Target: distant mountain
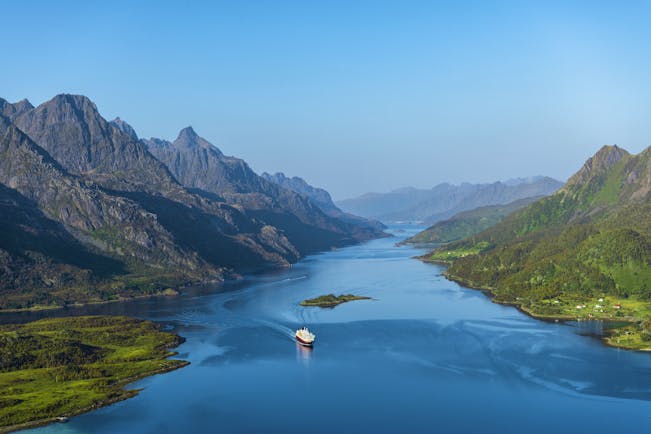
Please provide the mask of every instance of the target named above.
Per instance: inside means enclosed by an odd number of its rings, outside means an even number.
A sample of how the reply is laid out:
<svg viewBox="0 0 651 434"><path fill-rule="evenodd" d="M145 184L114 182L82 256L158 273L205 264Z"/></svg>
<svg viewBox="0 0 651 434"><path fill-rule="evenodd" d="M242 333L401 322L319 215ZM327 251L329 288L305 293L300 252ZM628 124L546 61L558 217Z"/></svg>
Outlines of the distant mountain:
<svg viewBox="0 0 651 434"><path fill-rule="evenodd" d="M148 144L138 139L134 129L121 120L106 121L87 97L74 95L59 95L35 108L26 100L13 104L0 99L0 205L2 226L0 230L0 308L21 308L39 305L63 305L74 302L100 301L160 292L165 287L191 281L223 280L230 273L270 267L287 266L308 252L350 244L379 234L369 229L359 228L325 215L312 203L257 176L242 161L221 155L190 130L182 132L174 146L181 150L198 149L196 163L178 166L195 170L203 160L208 168L204 175L213 176L213 155L227 174L206 180L205 190L198 189L199 181L187 182L191 174L174 173L148 150ZM208 190L223 180L225 187Z"/></svg>
<svg viewBox="0 0 651 434"><path fill-rule="evenodd" d="M300 177L286 177L281 171L272 175L265 172L261 176L267 180L272 182L286 189L296 192L309 200L319 207L324 213L330 216L352 224L364 227L368 227L380 232L386 227L377 220L368 219L344 212L335 205L329 193L325 190L321 188L313 187Z"/></svg>
<svg viewBox="0 0 651 434"><path fill-rule="evenodd" d="M431 254L430 259L452 261L448 271L450 276L478 287L490 288L498 301L516 304L534 315L568 318L611 318L624 317L638 321L645 320L635 333L641 333L641 337L627 337L625 345L631 347L649 347L651 336L649 304L651 297L651 172L651 147L635 156L616 146L602 147L557 193L533 203L509 216L493 227L473 237L446 245ZM607 306L602 302L610 296Z"/></svg>
<svg viewBox="0 0 651 434"><path fill-rule="evenodd" d="M427 190L423 189L405 188L386 193L368 193L357 198L340 201L336 204L346 211L369 218L376 218L384 222L414 221L423 222L430 225L449 218L457 213L485 206L506 204L523 198L549 195L562 186L561 182L548 177L534 177L515 180L511 180L506 183L500 182L489 184L474 184L464 183L460 185L453 185L444 183Z"/></svg>
<svg viewBox="0 0 651 434"><path fill-rule="evenodd" d="M403 244L418 244L437 243L441 244L459 240L475 235L493 226L502 221L505 217L537 200L541 199L541 196L517 200L505 205L493 205L480 207L472 210L462 212L446 220L440 221L427 229L404 241Z"/></svg>
<svg viewBox="0 0 651 434"><path fill-rule="evenodd" d="M512 186L520 184L531 184L539 181L544 179L546 177L538 175L537 176L523 177L513 178L503 181L503 183L507 185Z"/></svg>

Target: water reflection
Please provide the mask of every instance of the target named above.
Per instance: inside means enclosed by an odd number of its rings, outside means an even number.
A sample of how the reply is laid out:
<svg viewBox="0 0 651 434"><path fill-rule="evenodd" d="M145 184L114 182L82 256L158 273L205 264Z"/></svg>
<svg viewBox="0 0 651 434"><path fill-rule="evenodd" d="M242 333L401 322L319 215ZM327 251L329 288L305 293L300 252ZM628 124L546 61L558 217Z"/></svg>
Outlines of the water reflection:
<svg viewBox="0 0 651 434"><path fill-rule="evenodd" d="M300 344L296 342L296 360L305 366L309 366L311 360L313 356L314 349L311 347L307 347Z"/></svg>

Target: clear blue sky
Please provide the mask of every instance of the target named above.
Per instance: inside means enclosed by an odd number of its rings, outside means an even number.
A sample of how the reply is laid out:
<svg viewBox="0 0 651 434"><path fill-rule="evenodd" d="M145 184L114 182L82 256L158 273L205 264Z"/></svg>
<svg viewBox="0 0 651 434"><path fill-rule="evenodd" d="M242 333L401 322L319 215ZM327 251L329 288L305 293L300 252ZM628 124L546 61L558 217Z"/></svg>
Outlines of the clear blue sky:
<svg viewBox="0 0 651 434"><path fill-rule="evenodd" d="M327 188L339 199L370 191L384 191L403 186L429 187L440 182L483 182L541 173L565 179L603 144L618 144L635 153L651 144L651 6L648 1L392 1L313 1L135 2L1 1L3 46L0 70L0 96L13 102L26 97L36 105L62 92L89 95L106 118L119 116L131 123L142 137L174 138L182 127L190 125L225 152L245 159L257 171L283 171Z"/></svg>

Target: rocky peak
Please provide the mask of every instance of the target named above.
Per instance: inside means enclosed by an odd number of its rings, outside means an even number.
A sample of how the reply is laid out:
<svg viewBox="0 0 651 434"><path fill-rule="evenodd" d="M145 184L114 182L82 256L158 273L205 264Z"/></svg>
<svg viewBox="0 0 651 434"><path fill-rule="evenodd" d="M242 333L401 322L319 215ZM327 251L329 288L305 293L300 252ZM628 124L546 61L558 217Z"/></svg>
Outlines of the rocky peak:
<svg viewBox="0 0 651 434"><path fill-rule="evenodd" d="M605 145L593 156L587 160L579 171L568 180L566 186L580 185L588 182L593 178L605 173L621 160L621 159L630 155L627 151L615 145Z"/></svg>
<svg viewBox="0 0 651 434"><path fill-rule="evenodd" d="M191 143L195 142L199 137L197 133L195 131L192 126L187 126L180 131L177 140L181 141L181 140L186 142Z"/></svg>
<svg viewBox="0 0 651 434"><path fill-rule="evenodd" d="M79 117L83 114L95 114L99 115L96 105L87 97L82 95L64 94L59 94L46 103L40 105L37 109L46 110L68 114L74 114Z"/></svg>
<svg viewBox="0 0 651 434"><path fill-rule="evenodd" d="M123 120L119 117L116 117L114 120L110 121L110 124L129 136L134 140L138 140L137 134L134 128L129 124Z"/></svg>
<svg viewBox="0 0 651 434"><path fill-rule="evenodd" d="M14 123L37 144L44 149L69 172L88 176L103 186L118 190L126 190L141 189L149 191L179 191L180 187L166 168L148 152L144 144L117 128L102 117L94 103L87 97L78 95L62 94L15 118Z"/></svg>
<svg viewBox="0 0 651 434"><path fill-rule="evenodd" d="M11 120L23 113L32 110L34 107L26 98L18 102L12 104L5 100L0 97L0 114L10 119Z"/></svg>
<svg viewBox="0 0 651 434"><path fill-rule="evenodd" d="M168 149L172 147L172 143L166 140L161 139L153 137L152 137L148 139L142 139L141 142L143 142L150 150L153 149L157 148L164 149Z"/></svg>
<svg viewBox="0 0 651 434"><path fill-rule="evenodd" d="M110 128L108 124L101 116L95 104L88 98L82 95L60 94L35 108L16 117L16 124L39 144L40 137L33 137L32 134L51 128L66 128L70 139L75 138L81 141L88 139L91 132L96 132L108 136Z"/></svg>
<svg viewBox="0 0 651 434"><path fill-rule="evenodd" d="M175 148L181 150L204 149L216 152L219 156L223 155L219 149L211 143L197 134L191 126L189 126L182 129L179 133L179 135L172 144Z"/></svg>
<svg viewBox="0 0 651 434"><path fill-rule="evenodd" d="M20 113L34 109L34 107L29 100L25 99L23 99L13 104L14 106Z"/></svg>
<svg viewBox="0 0 651 434"><path fill-rule="evenodd" d="M190 125L180 131L176 140L172 143L174 147L180 150L184 150L200 148L213 151L214 152L221 156L222 154L220 150L209 142L198 135Z"/></svg>

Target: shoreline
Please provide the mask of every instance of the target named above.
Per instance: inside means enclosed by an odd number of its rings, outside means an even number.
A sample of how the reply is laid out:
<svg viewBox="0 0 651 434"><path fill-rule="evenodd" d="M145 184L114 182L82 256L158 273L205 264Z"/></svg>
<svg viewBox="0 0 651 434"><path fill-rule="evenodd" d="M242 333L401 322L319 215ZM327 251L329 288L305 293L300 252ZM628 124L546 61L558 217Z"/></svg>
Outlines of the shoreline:
<svg viewBox="0 0 651 434"><path fill-rule="evenodd" d="M334 296L334 294L328 294L330 295L320 296L313 299L307 299L300 302L299 305L303 307L309 307L332 308L342 304L354 301L365 300L373 300L373 298L366 296L360 296L349 294L343 294L338 296Z"/></svg>
<svg viewBox="0 0 651 434"><path fill-rule="evenodd" d="M102 401L91 406L80 409L57 417L26 422L21 424L4 427L0 427L0 434L10 433L22 430L44 426L59 422L57 418L62 417L70 418L102 408L137 396L142 389L135 389L133 390L126 390L120 395L116 397ZM126 387L127 385L146 378L176 370L191 365L188 361L179 360L177 365L163 368L148 374L145 374L125 379L124 382L120 381L121 387ZM169 358L179 354L177 353L172 353Z"/></svg>
<svg viewBox="0 0 651 434"><path fill-rule="evenodd" d="M45 426L55 423L59 423L58 417L63 417L70 418L102 408L137 396L142 389L124 390L122 394L113 398L105 400L87 407L70 412L56 417L32 421L10 426L0 427L0 434L15 432L23 430ZM175 366L165 367L147 374L140 375L125 379L119 382L120 386L125 387L134 382L150 377L173 371L190 365L189 361L179 360ZM167 357L172 357L179 354L175 352Z"/></svg>
<svg viewBox="0 0 651 434"><path fill-rule="evenodd" d="M557 323L561 322L565 324L570 321L574 321L581 322L586 320L570 315L550 315L538 314L524 307L521 303L497 300L494 292L495 288L483 286L464 278L450 274L447 269L441 274L448 280L456 283L470 289L482 292L492 303L512 307L531 318L541 321L551 323ZM651 352L651 341L647 347L643 348L628 346L615 341L619 336L610 331L601 336L589 335L593 338L597 338L603 345L610 347L630 351L644 352L646 353ZM643 319L632 317L624 317L615 319L595 317L588 320L591 321L600 321L604 323L621 323L626 324L617 328L624 329L633 326L639 323ZM435 260L428 259L425 255L413 257L425 263L435 264L447 267L451 264L447 261Z"/></svg>
<svg viewBox="0 0 651 434"><path fill-rule="evenodd" d="M70 308L77 308L114 303L120 303L159 297L174 297L182 295L181 290L188 287L199 286L214 285L220 287L242 280L246 276L254 276L258 274L279 271L286 269L290 269L294 264L299 262L312 255L317 255L341 248L353 246L377 239L394 237L391 234L383 231L382 234L366 239L357 240L349 243L344 243L340 246L334 246L327 250L320 250L308 252L296 261L283 266L273 265L244 269L236 271L231 270L223 274L221 278L191 281L179 279L179 285L170 286L156 293L139 295L111 300L80 302L63 305L37 305L25 308L0 309L0 317L5 313L31 313L49 311L55 311ZM174 293L169 293L170 288Z"/></svg>
<svg viewBox="0 0 651 434"><path fill-rule="evenodd" d="M177 358L180 352L173 350L186 341L184 337L172 332L163 332L162 323L149 320L142 320L116 315L108 316L66 317L53 320L57 326L52 329L48 328L45 330L66 330L59 328L68 321L91 321L81 326L80 333L89 333L89 340L104 351L119 351L125 349L131 351L135 344L116 345L110 341L93 342L105 327L111 328L123 324L147 327L140 329L142 336L152 337L156 341L136 346L146 353L144 357L134 360L131 366L129 359L106 360L102 359L81 361L79 367L93 366L97 364L108 367L108 371L101 374L107 378L108 383L97 389L97 398L90 400L80 398L78 407L72 399L68 409L54 412L46 411L49 415L45 417L21 422L10 425L0 426L0 434L14 432L49 425L55 423L65 423L70 418L96 410L137 396L145 387L129 388L130 385L144 379L173 371L189 366L192 362ZM34 381L40 381L41 377L49 375L48 370L56 369L56 366L36 366L27 368L34 370ZM91 382L101 377L83 376L81 378L67 379L70 385L76 382ZM30 324L38 324L42 319L25 324L15 324L14 327L30 327ZM131 370L132 375L121 377L119 369ZM149 368L134 365L146 362L159 365ZM32 333L36 336L44 332L37 327ZM20 369L7 371L3 374L19 373ZM73 330L78 330L74 323L68 326ZM33 415L38 417L39 407ZM113 366L118 366L117 370L111 371ZM39 389L47 393L51 389ZM100 321L96 326L92 321ZM164 351L157 355L160 350Z"/></svg>

